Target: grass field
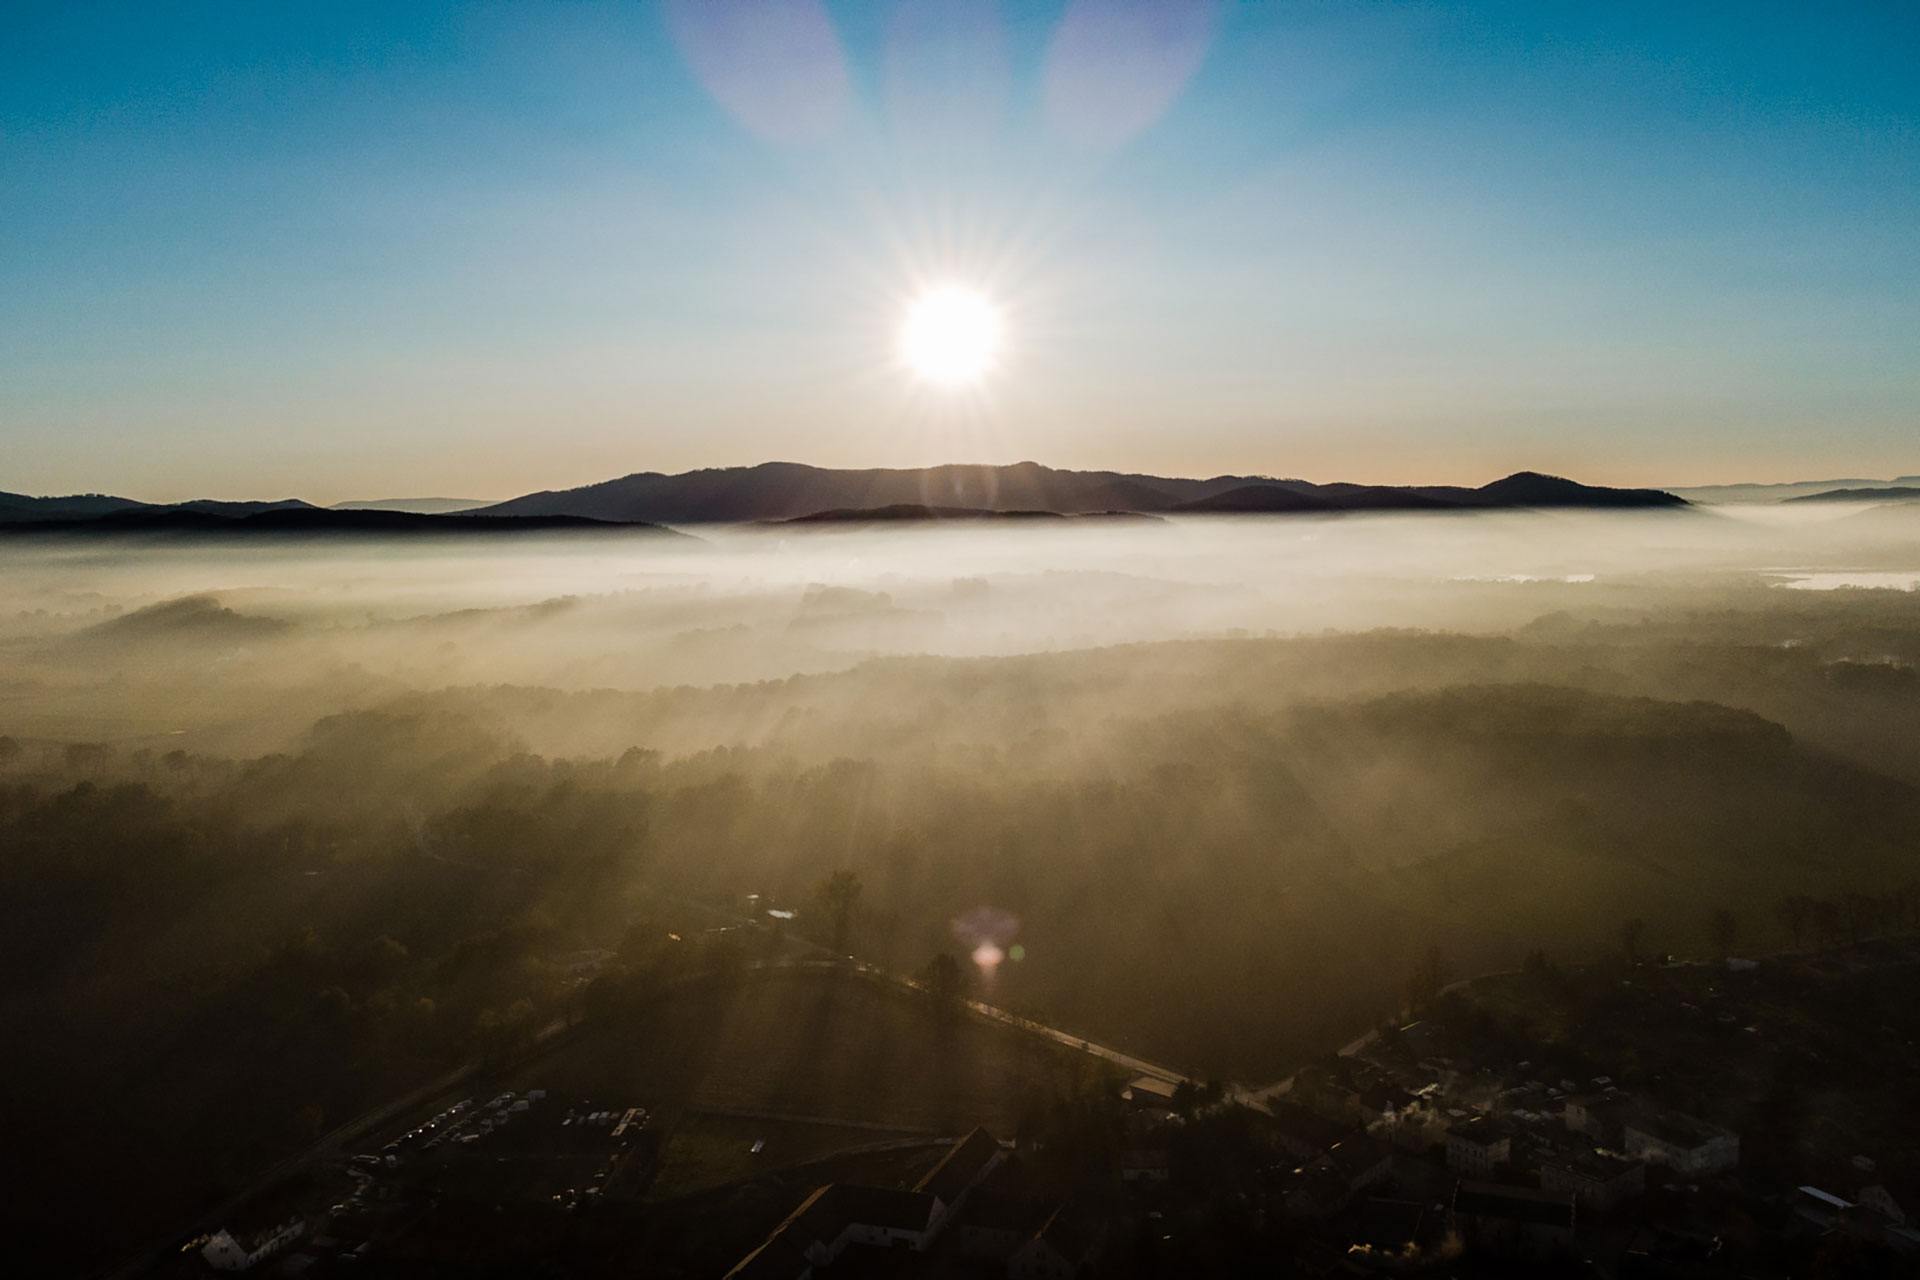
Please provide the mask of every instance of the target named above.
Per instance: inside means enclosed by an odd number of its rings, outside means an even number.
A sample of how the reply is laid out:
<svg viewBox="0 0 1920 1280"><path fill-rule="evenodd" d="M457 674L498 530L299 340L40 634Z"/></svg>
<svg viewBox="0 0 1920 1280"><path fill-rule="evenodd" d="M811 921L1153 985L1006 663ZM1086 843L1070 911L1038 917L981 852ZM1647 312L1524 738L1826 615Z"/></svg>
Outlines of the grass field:
<svg viewBox="0 0 1920 1280"><path fill-rule="evenodd" d="M619 1098L654 1108L742 1110L952 1134L983 1124L1001 1134L1011 1134L1025 1094L1057 1085L1088 1060L1021 1032L965 1017L944 1017L922 1000L857 975L812 970L758 972L686 985L662 997L628 1028L594 1032L523 1071L526 1084L550 1088L559 1097Z"/></svg>
<svg viewBox="0 0 1920 1280"><path fill-rule="evenodd" d="M873 1147L896 1147L906 1153L936 1150L925 1135L825 1124L809 1124L690 1113L673 1123L647 1198L654 1201L671 1200L731 1183L813 1164L835 1154Z"/></svg>

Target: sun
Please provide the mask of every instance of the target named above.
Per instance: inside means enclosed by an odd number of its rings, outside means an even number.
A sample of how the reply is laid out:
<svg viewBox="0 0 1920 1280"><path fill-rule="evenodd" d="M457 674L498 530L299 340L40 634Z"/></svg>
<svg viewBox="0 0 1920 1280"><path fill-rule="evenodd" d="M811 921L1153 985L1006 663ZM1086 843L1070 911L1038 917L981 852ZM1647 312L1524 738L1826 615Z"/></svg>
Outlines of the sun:
<svg viewBox="0 0 1920 1280"><path fill-rule="evenodd" d="M982 293L960 286L941 286L922 293L908 307L900 330L898 352L903 363L921 379L945 386L958 386L978 381L994 367L1002 344L1004 326L1000 312Z"/></svg>

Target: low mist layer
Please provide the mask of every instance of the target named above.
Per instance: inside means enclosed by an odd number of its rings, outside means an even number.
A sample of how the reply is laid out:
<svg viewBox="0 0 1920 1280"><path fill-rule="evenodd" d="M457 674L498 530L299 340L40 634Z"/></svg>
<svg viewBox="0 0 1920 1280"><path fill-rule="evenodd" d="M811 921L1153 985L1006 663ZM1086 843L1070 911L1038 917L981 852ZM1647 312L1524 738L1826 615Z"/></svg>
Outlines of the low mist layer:
<svg viewBox="0 0 1920 1280"><path fill-rule="evenodd" d="M1172 520L1087 526L778 530L714 527L668 542L519 539L511 546L67 546L13 554L4 583L0 761L8 1031L24 1086L8 1130L58 1152L42 1218L80 1177L151 1181L151 1171L98 1153L135 1149L172 1162L176 1198L147 1196L129 1234L155 1229L374 1099L579 1008L578 954L612 957L586 996L588 1013L627 1005L677 946L775 907L785 929L900 973L973 948L970 920L991 919L997 949L966 975L992 1001L1181 1068L1260 1084L1388 1014L1430 947L1461 974L1510 967L1536 947L1571 956L1607 949L1634 918L1649 949L1698 946L1716 910L1734 914L1743 946L1784 944L1783 901L1810 895L1887 925L1919 907L1920 606L1912 511L1803 511ZM835 872L857 878L856 906L836 921L816 891Z"/></svg>

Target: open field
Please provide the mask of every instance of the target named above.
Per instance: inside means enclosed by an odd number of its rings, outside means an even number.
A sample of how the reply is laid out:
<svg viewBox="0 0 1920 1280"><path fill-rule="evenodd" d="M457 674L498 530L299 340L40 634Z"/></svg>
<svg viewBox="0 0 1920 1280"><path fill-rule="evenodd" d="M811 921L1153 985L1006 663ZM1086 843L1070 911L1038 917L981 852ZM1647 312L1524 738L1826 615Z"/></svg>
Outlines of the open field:
<svg viewBox="0 0 1920 1280"><path fill-rule="evenodd" d="M815 1124L690 1112L673 1121L660 1157L659 1168L648 1191L648 1200L666 1201L778 1172L797 1176L798 1169L837 1154L863 1149L891 1148L909 1156L916 1151L937 1150L934 1141L925 1134L826 1124Z"/></svg>
<svg viewBox="0 0 1920 1280"><path fill-rule="evenodd" d="M526 1081L553 1089L559 1096L630 1097L653 1107L719 1108L848 1121L951 1134L981 1124L1011 1133L1024 1095L1066 1079L1071 1054L1024 1033L967 1017L943 1017L930 1005L857 975L821 970L781 970L695 982L669 992L627 1024L582 1039L525 1071Z"/></svg>

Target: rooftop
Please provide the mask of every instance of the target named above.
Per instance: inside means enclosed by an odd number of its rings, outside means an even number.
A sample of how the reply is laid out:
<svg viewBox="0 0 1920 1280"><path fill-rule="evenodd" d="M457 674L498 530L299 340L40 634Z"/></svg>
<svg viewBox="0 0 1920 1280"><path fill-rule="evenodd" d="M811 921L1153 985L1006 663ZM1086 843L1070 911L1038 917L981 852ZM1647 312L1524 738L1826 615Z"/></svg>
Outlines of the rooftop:
<svg viewBox="0 0 1920 1280"><path fill-rule="evenodd" d="M915 1190L931 1195L949 1206L955 1203L979 1178L989 1163L1002 1152L999 1144L986 1129L978 1127L954 1145L938 1164L923 1177Z"/></svg>
<svg viewBox="0 0 1920 1280"><path fill-rule="evenodd" d="M1456 1215L1496 1218L1539 1225L1571 1227L1574 1219L1573 1199L1570 1193L1468 1181L1462 1183L1456 1191L1453 1208Z"/></svg>
<svg viewBox="0 0 1920 1280"><path fill-rule="evenodd" d="M1628 1129L1644 1133L1668 1144L1685 1148L1696 1148L1716 1139L1734 1136L1730 1131L1695 1117L1674 1112L1636 1118L1627 1124Z"/></svg>
<svg viewBox="0 0 1920 1280"><path fill-rule="evenodd" d="M1051 1202L983 1188L969 1198L959 1222L960 1226L1030 1236L1041 1229L1053 1216L1056 1206Z"/></svg>
<svg viewBox="0 0 1920 1280"><path fill-rule="evenodd" d="M1510 1138L1508 1134L1488 1116L1480 1115L1457 1122L1447 1129L1448 1136L1483 1144L1489 1144Z"/></svg>
<svg viewBox="0 0 1920 1280"><path fill-rule="evenodd" d="M799 1249L814 1241L831 1242L849 1225L856 1223L906 1231L926 1231L933 1217L933 1198L923 1192L885 1189L833 1183L814 1192L781 1226L775 1236L784 1236Z"/></svg>
<svg viewBox="0 0 1920 1280"><path fill-rule="evenodd" d="M1269 1102L1269 1109L1280 1131L1300 1141L1325 1148L1339 1142L1352 1131L1349 1127L1322 1116L1296 1103L1277 1099Z"/></svg>
<svg viewBox="0 0 1920 1280"><path fill-rule="evenodd" d="M1576 1151L1550 1158L1544 1163L1550 1166L1564 1169L1590 1180L1605 1182L1631 1174L1640 1165L1636 1162L1628 1161L1599 1151Z"/></svg>

